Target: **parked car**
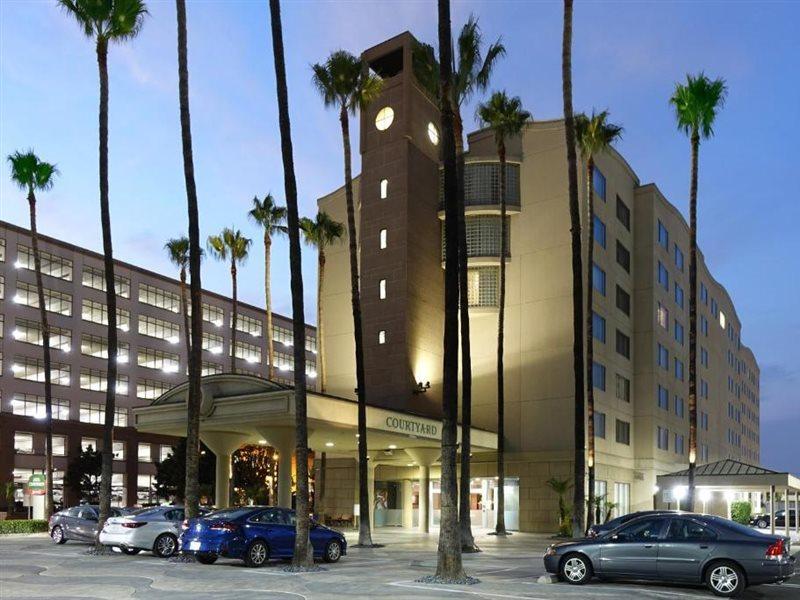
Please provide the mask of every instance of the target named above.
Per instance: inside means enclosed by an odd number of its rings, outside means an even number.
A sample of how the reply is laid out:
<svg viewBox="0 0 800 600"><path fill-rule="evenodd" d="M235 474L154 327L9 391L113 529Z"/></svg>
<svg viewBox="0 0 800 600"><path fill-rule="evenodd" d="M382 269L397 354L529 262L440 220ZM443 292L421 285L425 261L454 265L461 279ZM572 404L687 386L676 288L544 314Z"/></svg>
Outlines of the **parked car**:
<svg viewBox="0 0 800 600"><path fill-rule="evenodd" d="M656 580L667 582L705 584L717 596L732 597L741 593L747 586L785 581L795 573L795 558L790 555L790 539L780 536L766 535L751 528L720 517L690 513L643 515L614 530L598 537L552 545L545 551L544 562L546 570L570 584L585 584L593 577Z"/></svg>
<svg viewBox="0 0 800 600"><path fill-rule="evenodd" d="M750 520L750 525L756 527L763 529L770 527L770 513L753 515ZM786 510L779 510L775 512L775 527L785 527L786 523ZM795 527L796 523L796 514L794 509L790 509L789 518L790 527Z"/></svg>
<svg viewBox="0 0 800 600"><path fill-rule="evenodd" d="M283 508L262 506L253 506L218 510L203 517L186 521L180 540L181 552L192 554L203 564L212 564L219 556L242 559L248 567L261 567L271 558L292 558L295 540L295 511ZM335 562L346 553L346 541L343 533L312 521L310 534L314 557L322 559L327 562Z"/></svg>
<svg viewBox="0 0 800 600"><path fill-rule="evenodd" d="M62 544L69 540L93 542L97 534L99 514L99 507L95 505L80 505L56 512L49 518L49 530L51 538L56 544ZM110 517L119 517L127 513L130 509L111 507Z"/></svg>
<svg viewBox="0 0 800 600"><path fill-rule="evenodd" d="M597 537L605 534L615 529L636 518L649 515L677 513L677 511L663 510L652 510L650 511L639 511L619 516L604 523L592 525L587 532L588 537Z"/></svg>
<svg viewBox="0 0 800 600"><path fill-rule="evenodd" d="M180 506L158 506L140 509L128 515L109 518L99 536L100 543L108 546L117 547L126 554L137 554L141 551L151 551L160 558L168 558L178 551L178 539L182 531L181 526L185 518L184 507ZM206 509L200 509L202 514L206 513Z"/></svg>

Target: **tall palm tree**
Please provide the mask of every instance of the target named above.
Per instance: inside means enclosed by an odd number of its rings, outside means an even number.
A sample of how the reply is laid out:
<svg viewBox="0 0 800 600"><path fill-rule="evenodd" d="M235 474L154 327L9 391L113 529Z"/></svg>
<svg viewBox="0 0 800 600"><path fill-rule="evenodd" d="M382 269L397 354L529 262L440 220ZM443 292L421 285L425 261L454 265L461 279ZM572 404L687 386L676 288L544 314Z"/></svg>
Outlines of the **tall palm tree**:
<svg viewBox="0 0 800 600"><path fill-rule="evenodd" d="M594 399L592 375L593 365L593 290L592 279L594 224L594 201L593 176L595 155L608 149L612 143L621 137L623 128L607 121L609 113L605 110L597 114L593 110L591 118L582 113L575 116L575 131L578 145L586 165L586 209L587 247L586 314L586 383L587 405L588 479L588 506L586 527L591 526L594 501L595 461Z"/></svg>
<svg viewBox="0 0 800 600"><path fill-rule="evenodd" d="M189 226L189 253L191 324L191 342L188 360L189 366L189 385L187 407L187 429L185 503L187 518L197 517L199 513L199 475L200 441L199 431L202 364L202 294L200 264L202 251L200 243L198 204L194 170L189 103L188 60L188 50L185 0L176 0L177 18L179 97L182 148Z"/></svg>
<svg viewBox="0 0 800 600"><path fill-rule="evenodd" d="M165 247L169 260L179 268L180 289L181 297L181 307L183 315L184 325L184 334L187 352L187 360L191 353L190 328L188 303L186 283L187 279L187 267L189 263L189 239L184 236L168 240Z"/></svg>
<svg viewBox="0 0 800 600"><path fill-rule="evenodd" d="M41 325L44 371L45 423L46 428L45 479L45 518L47 519L53 514L53 495L52 398L50 336L43 286L37 227L36 206L36 191L46 191L51 189L58 171L54 165L40 160L33 150L23 153L18 151L7 157L11 167L11 179L21 189L27 191L30 217L31 242L34 259L34 266Z"/></svg>
<svg viewBox="0 0 800 600"><path fill-rule="evenodd" d="M696 76L686 75L686 84L677 84L669 103L674 107L678 128L689 136L691 149L690 194L690 226L689 307L689 451L688 500L689 511L693 509L695 487L694 483L697 454L697 247L697 199L699 147L701 138L708 139L714 135L713 126L719 110L723 107L727 94L727 86L724 79L711 80L702 72Z"/></svg>
<svg viewBox="0 0 800 600"><path fill-rule="evenodd" d="M230 269L232 285L231 347L231 372L236 373L236 346L238 311L238 265L243 263L247 259L252 242L250 238L245 237L239 229L224 228L220 234L209 236L207 242L208 250L214 258L223 261L230 260Z"/></svg>
<svg viewBox="0 0 800 600"><path fill-rule="evenodd" d="M571 227L572 270L573 292L573 356L574 392L574 475L572 527L574 537L580 537L583 533L583 522L585 491L585 410L584 406L583 289L583 276L579 195L578 191L576 141L575 127L572 98L572 72L571 65L573 0L564 0L564 13L562 47L562 83L568 175L569 208Z"/></svg>
<svg viewBox="0 0 800 600"><path fill-rule="evenodd" d="M355 207L353 195L349 122L349 116L366 107L381 94L382 80L371 72L360 59L343 50L332 52L325 62L312 65L313 76L312 81L322 97L324 105L338 108L343 142L345 189L350 261L351 299L354 327L358 408L359 503L360 507L359 530L359 545L371 546L370 513L368 482L366 414L366 398L358 257L358 244L355 220Z"/></svg>
<svg viewBox="0 0 800 600"><path fill-rule="evenodd" d="M531 118L531 114L522 108L520 97L508 97L505 91L493 93L487 102L480 104L477 111L478 117L482 124L493 129L500 167L501 239L498 328L497 366L498 446L497 462L498 480L497 489L498 497L496 505L497 520L495 534L500 535L507 535L504 516L504 448L505 444L504 435L504 331L507 245L506 153L506 140L520 134L526 122Z"/></svg>
<svg viewBox="0 0 800 600"><path fill-rule="evenodd" d="M286 219L286 207L277 205L271 194L267 193L261 201L254 195L252 208L248 213L249 217L263 228L264 232L265 266L264 282L265 288L266 318L268 361L268 379L273 380L275 376L274 369L274 353L272 323L271 283L271 247L273 234L288 234L288 229L284 223Z"/></svg>
<svg viewBox="0 0 800 600"><path fill-rule="evenodd" d="M325 352L324 343L324 324L321 298L324 281L326 260L325 250L328 246L341 240L344 233L344 224L333 220L325 211L320 211L314 220L304 216L300 221L300 225L308 244L316 247L318 254L317 309L317 371L320 392L325 392L326 386Z"/></svg>
<svg viewBox="0 0 800 600"><path fill-rule="evenodd" d="M108 46L110 42L123 42L136 37L141 29L147 10L143 0L59 0L59 5L76 20L86 36L95 40L99 77L100 98L99 103L99 175L100 203L108 320L108 349L106 402L105 406L100 497L99 501L98 536L95 546L97 553L104 552L105 548L99 542L99 535L110 512L112 467L113 463L113 432L115 412L115 397L117 377L117 328L115 283L113 253L110 219L108 170Z"/></svg>
<svg viewBox="0 0 800 600"><path fill-rule="evenodd" d="M297 517L293 564L294 569L309 569L314 567L312 549L309 537L310 526L309 511L308 456L308 435L305 367L305 320L303 300L303 288L297 190L293 157L282 30L279 0L270 0L270 7L273 53L275 70L279 119L289 234L291 283L293 318L293 335L296 436L296 479L297 483L296 510Z"/></svg>

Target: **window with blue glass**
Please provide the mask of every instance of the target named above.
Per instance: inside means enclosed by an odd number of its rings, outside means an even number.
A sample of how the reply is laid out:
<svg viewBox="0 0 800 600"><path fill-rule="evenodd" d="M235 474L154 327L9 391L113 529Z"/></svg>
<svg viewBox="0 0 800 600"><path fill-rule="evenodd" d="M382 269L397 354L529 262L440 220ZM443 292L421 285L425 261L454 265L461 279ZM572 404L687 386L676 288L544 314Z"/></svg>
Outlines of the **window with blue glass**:
<svg viewBox="0 0 800 600"><path fill-rule="evenodd" d="M596 215L594 215L593 220L593 229L594 239L598 244L604 248L606 248L606 227L602 220Z"/></svg>
<svg viewBox="0 0 800 600"><path fill-rule="evenodd" d="M669 274L667 268L658 260L658 282L664 289L668 291L669 287Z"/></svg>
<svg viewBox="0 0 800 600"><path fill-rule="evenodd" d="M657 356L658 364L663 370L669 371L670 367L669 362L669 353L668 349L659 343L658 346L658 354Z"/></svg>
<svg viewBox="0 0 800 600"><path fill-rule="evenodd" d="M708 303L708 291L706 287L703 283L700 283L700 301L707 305Z"/></svg>
<svg viewBox="0 0 800 600"><path fill-rule="evenodd" d="M669 390L661 385L658 385L657 392L657 403L658 407L664 410L669 411Z"/></svg>
<svg viewBox="0 0 800 600"><path fill-rule="evenodd" d="M592 321L592 329L593 337L597 340L601 342L605 343L606 339L606 320L601 316L595 312L593 312Z"/></svg>
<svg viewBox="0 0 800 600"><path fill-rule="evenodd" d="M684 271L684 256L677 244L674 244L674 259L675 265L678 270L682 272Z"/></svg>
<svg viewBox="0 0 800 600"><path fill-rule="evenodd" d="M595 437L605 439L606 437L606 417L605 413L594 411L594 429Z"/></svg>
<svg viewBox="0 0 800 600"><path fill-rule="evenodd" d="M708 322L707 318L702 315L700 317L700 329L704 336L708 337Z"/></svg>
<svg viewBox="0 0 800 600"><path fill-rule="evenodd" d="M605 201L606 197L606 179L597 167L593 167L593 186L595 194Z"/></svg>
<svg viewBox="0 0 800 600"><path fill-rule="evenodd" d="M684 327L676 319L674 322L674 338L680 345L684 345Z"/></svg>
<svg viewBox="0 0 800 600"><path fill-rule="evenodd" d="M606 273L595 263L593 263L592 277L592 281L594 289L604 296L606 295Z"/></svg>
<svg viewBox="0 0 800 600"><path fill-rule="evenodd" d="M712 314L716 317L718 312L718 306L716 301L712 296L711 301L710 309Z"/></svg>
<svg viewBox="0 0 800 600"><path fill-rule="evenodd" d="M593 383L593 387L605 391L606 387L606 370L605 366L597 362L593 362L592 375Z"/></svg>
<svg viewBox="0 0 800 600"><path fill-rule="evenodd" d="M667 229L659 219L658 221L658 242L663 248L668 249L669 245L669 233Z"/></svg>
<svg viewBox="0 0 800 600"><path fill-rule="evenodd" d="M684 398L680 397L676 395L674 398L674 404L675 414L680 418L684 418L685 412L685 405Z"/></svg>
<svg viewBox="0 0 800 600"><path fill-rule="evenodd" d="M684 363L680 360L674 357L674 368L675 378L680 381L684 381Z"/></svg>
<svg viewBox="0 0 800 600"><path fill-rule="evenodd" d="M684 307L684 291L682 287L676 282L674 284L674 295L675 301L678 306L682 308Z"/></svg>

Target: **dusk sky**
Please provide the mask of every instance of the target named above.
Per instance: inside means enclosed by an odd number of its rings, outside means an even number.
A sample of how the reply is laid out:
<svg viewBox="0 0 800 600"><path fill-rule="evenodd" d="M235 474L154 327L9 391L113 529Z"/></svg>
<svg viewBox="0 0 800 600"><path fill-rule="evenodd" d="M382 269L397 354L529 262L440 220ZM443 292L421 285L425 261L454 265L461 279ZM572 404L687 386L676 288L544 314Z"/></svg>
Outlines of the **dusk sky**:
<svg viewBox="0 0 800 600"><path fill-rule="evenodd" d="M618 146L643 183L654 182L686 216L688 209L689 142L676 128L668 100L676 81L701 70L726 79L731 92L716 126L716 137L700 146L699 242L713 275L728 289L743 323L742 341L753 349L761 369L762 463L770 468L800 472L797 438L800 433L800 285L797 182L797 141L800 137L800 83L798 76L800 2L662 2L576 2L573 55L575 109L609 108L613 120L624 125L626 134ZM263 306L263 250L259 231L245 219L252 197L270 191L283 202L283 182L267 2L224 0L188 1L191 107L202 239L226 226L238 227L255 240L253 252L240 277L240 298ZM0 155L32 147L42 159L57 163L61 173L52 192L40 194L40 232L101 252L97 163L97 69L93 44L53 1L3 0L0 4ZM175 274L163 250L164 242L187 229L178 111L175 3L151 0L144 28L137 40L110 48L110 191L115 257L166 274ZM406 29L427 43L436 41L435 2L283 2L283 23L296 165L302 214L314 215L316 198L343 184L340 130L335 112L326 110L311 83L310 65L339 47L356 53ZM502 36L509 54L500 63L491 86L519 96L536 120L561 117L561 2L453 2L453 27L457 31L471 12L478 16L487 41ZM28 227L28 209L23 194L11 185L6 160L0 168L0 219ZM276 311L290 315L287 242L278 239L273 252L273 296ZM203 273L203 287L228 295L231 286L227 267L207 259ZM306 314L314 316L316 257L304 248ZM474 104L463 109L466 116L474 115Z"/></svg>

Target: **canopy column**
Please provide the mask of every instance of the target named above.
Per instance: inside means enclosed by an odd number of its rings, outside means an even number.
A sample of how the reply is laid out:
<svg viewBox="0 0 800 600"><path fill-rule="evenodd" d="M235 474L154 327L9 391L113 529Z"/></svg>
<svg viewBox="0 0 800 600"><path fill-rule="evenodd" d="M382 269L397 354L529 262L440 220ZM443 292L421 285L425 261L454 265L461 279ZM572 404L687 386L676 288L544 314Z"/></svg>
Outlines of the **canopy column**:
<svg viewBox="0 0 800 600"><path fill-rule="evenodd" d="M215 480L215 503L217 508L227 508L230 504L231 455L249 438L245 434L229 432L207 432L201 431L200 437L203 442L216 456Z"/></svg>
<svg viewBox="0 0 800 600"><path fill-rule="evenodd" d="M278 506L287 508L291 508L292 492L292 458L294 454L295 446L295 429L288 427L272 427L268 428L259 428L259 432L264 438L268 444L277 450L278 454Z"/></svg>
<svg viewBox="0 0 800 600"><path fill-rule="evenodd" d="M429 533L430 517L430 504L429 500L430 488L430 467L439 457L442 451L438 448L407 448L406 453L419 465L419 529L421 533Z"/></svg>
<svg viewBox="0 0 800 600"><path fill-rule="evenodd" d="M785 536L790 539L790 488L786 487L784 491L784 498L785 530Z"/></svg>
<svg viewBox="0 0 800 600"><path fill-rule="evenodd" d="M771 534L774 535L775 533L775 492L776 488L775 485L770 485L770 526Z"/></svg>

